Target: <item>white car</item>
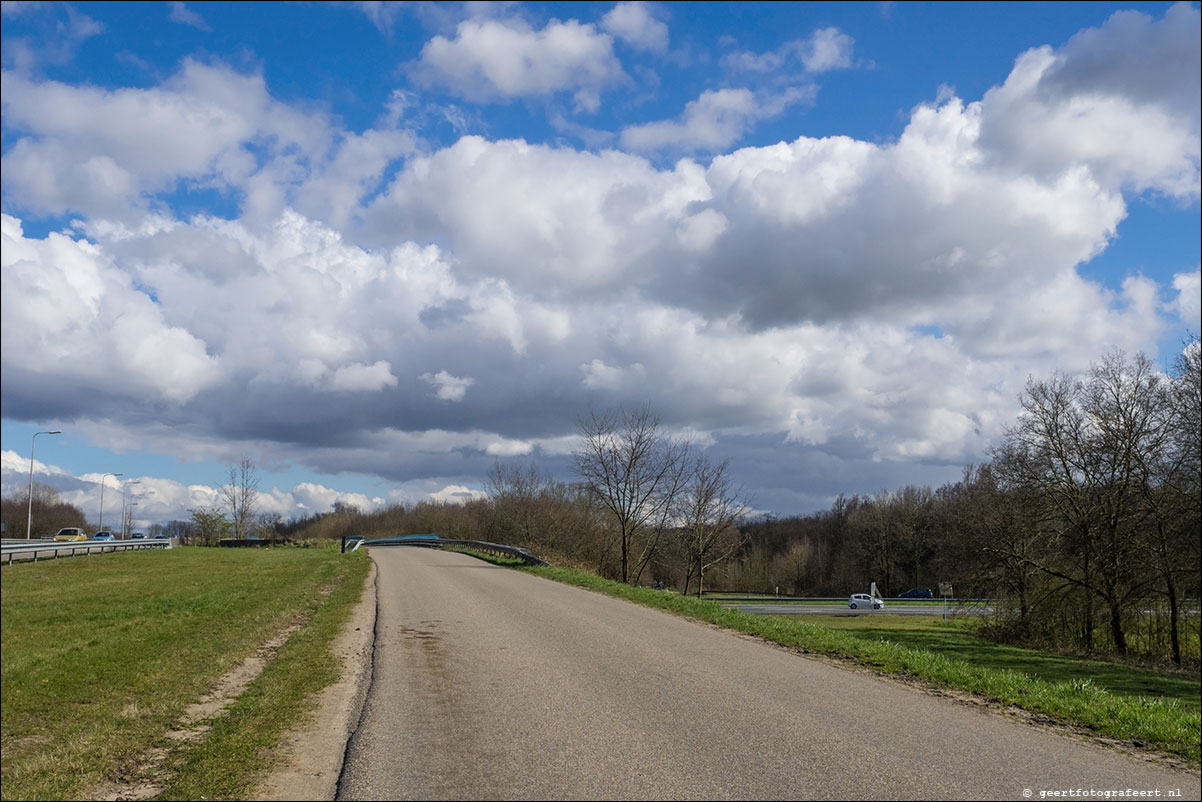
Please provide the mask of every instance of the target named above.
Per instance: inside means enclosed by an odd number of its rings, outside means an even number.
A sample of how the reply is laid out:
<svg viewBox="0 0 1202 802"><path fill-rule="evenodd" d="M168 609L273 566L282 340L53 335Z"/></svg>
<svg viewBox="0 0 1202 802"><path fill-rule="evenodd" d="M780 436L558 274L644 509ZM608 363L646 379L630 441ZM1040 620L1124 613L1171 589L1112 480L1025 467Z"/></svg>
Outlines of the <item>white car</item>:
<svg viewBox="0 0 1202 802"><path fill-rule="evenodd" d="M882 599L873 597L867 594L853 594L849 600L849 607L852 609L881 609L885 606Z"/></svg>

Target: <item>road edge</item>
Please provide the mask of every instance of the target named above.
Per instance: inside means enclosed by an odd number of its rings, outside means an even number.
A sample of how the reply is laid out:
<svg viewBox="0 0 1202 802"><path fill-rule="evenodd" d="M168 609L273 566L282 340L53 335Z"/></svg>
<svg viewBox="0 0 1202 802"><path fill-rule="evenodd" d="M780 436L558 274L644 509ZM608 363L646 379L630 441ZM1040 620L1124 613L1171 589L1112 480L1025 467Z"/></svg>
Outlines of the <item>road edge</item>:
<svg viewBox="0 0 1202 802"><path fill-rule="evenodd" d="M326 802L335 798L348 742L358 724L370 683L375 630L377 569L373 560L359 601L333 647L343 666L341 678L323 690L314 700L313 716L304 727L285 736L279 747L282 757L280 765L256 785L258 789L248 797L255 800L315 800Z"/></svg>

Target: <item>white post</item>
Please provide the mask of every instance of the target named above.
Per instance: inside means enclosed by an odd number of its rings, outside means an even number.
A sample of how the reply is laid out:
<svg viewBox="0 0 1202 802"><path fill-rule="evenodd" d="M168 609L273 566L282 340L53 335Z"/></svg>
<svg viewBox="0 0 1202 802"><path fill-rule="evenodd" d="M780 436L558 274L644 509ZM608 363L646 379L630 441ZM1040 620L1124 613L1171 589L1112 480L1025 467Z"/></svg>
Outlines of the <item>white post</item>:
<svg viewBox="0 0 1202 802"><path fill-rule="evenodd" d="M32 481L34 462L34 453L36 442L36 437L40 434L45 434L56 435L62 432L58 430L52 431L40 431L35 433L31 439L31 452L29 478L29 487L27 525L27 539L32 539Z"/></svg>
<svg viewBox="0 0 1202 802"><path fill-rule="evenodd" d="M141 483L140 480L130 480L122 485L123 496L122 503L122 539L125 540L129 539L129 532L126 531L125 526L126 515L125 511L126 505L126 494L129 485Z"/></svg>
<svg viewBox="0 0 1202 802"><path fill-rule="evenodd" d="M122 473L107 473L102 476L101 485L100 512L98 524L98 531L103 529L104 490L105 486L105 481L109 475L116 477L124 474Z"/></svg>

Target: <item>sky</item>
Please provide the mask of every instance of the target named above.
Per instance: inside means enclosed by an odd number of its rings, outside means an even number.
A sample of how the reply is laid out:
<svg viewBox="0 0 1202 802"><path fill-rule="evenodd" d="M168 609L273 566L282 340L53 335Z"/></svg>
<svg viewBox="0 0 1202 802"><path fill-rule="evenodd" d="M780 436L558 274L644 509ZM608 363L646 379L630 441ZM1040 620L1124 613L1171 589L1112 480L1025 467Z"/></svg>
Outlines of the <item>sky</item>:
<svg viewBox="0 0 1202 802"><path fill-rule="evenodd" d="M567 482L580 419L591 410L650 408L664 428L728 467L754 511L788 516L827 508L836 496L956 481L965 465L983 462L1015 416L1026 379L1082 371L1114 349L1149 354L1165 369L1200 327L1200 16L1198 3L48 3L2 2L0 113L0 484L6 495L23 492L31 475L96 519L104 480L108 518L129 498L139 525L188 518L188 509L212 505L229 465L250 458L260 478L259 510L287 518L329 510L337 500L364 508L481 497L496 462L530 463Z"/></svg>

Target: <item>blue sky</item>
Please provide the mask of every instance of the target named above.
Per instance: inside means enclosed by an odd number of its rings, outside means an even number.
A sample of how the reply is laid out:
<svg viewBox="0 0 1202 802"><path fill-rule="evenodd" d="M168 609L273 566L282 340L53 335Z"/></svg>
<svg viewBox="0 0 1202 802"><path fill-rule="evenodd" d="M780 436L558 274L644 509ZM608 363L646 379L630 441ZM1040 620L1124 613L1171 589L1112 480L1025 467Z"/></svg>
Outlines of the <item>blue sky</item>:
<svg viewBox="0 0 1202 802"><path fill-rule="evenodd" d="M0 480L7 495L26 486L31 435L41 429L34 475L86 509L97 507L103 473L137 479L143 523L186 517L188 508L210 503L227 464L248 456L263 477L262 509L290 516L345 500L365 506L477 497L495 460L529 460L567 481L577 418L591 408L650 405L669 429L730 463L758 509L787 515L826 507L834 496L955 480L964 464L983 460L1014 414L1027 376L1082 371L1112 348L1147 352L1166 365L1199 322L1199 15L1197 3L672 3L2 3L3 288Z"/></svg>

